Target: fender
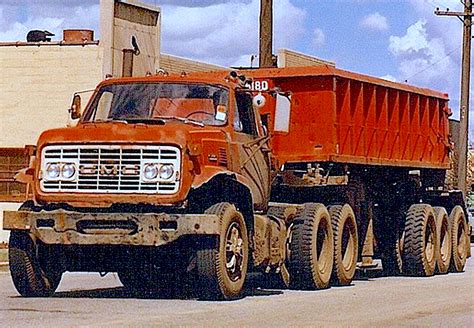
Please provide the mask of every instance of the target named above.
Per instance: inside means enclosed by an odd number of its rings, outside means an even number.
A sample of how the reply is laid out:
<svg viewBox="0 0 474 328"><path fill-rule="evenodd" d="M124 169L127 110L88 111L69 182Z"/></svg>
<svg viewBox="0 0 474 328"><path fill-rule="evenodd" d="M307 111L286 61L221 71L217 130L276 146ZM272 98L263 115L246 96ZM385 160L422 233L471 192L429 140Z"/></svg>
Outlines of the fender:
<svg viewBox="0 0 474 328"><path fill-rule="evenodd" d="M197 189L203 185L219 175L226 175L233 178L240 183L246 187L249 191L253 199L252 189L250 187L250 183L248 179L244 176L235 172L225 169L217 167L211 166L204 166L200 174L195 177L191 186L191 189Z"/></svg>

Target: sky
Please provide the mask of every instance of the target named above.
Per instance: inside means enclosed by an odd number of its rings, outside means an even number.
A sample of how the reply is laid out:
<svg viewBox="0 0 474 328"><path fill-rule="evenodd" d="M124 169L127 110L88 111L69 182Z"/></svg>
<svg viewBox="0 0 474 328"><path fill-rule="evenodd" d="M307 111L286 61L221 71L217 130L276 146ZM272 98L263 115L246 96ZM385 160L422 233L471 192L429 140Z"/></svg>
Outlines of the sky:
<svg viewBox="0 0 474 328"><path fill-rule="evenodd" d="M463 7L460 0L274 0L274 52L281 48L287 48L335 62L338 68L409 84L429 88L448 93L451 100L450 105L457 119L459 115L459 89L461 72L462 24L457 18L436 16L433 12L438 6L441 10L462 11ZM258 53L258 21L260 0L141 0L159 6L162 10L162 52L226 66L250 66L250 56ZM99 22L99 0L47 0L43 1L23 0L0 0L0 41L24 41L28 31L32 29L45 29L57 34L52 40L61 38L63 28L83 28L95 30L96 38L100 39ZM474 135L474 124L470 123L471 140ZM474 107L469 116L474 120Z"/></svg>

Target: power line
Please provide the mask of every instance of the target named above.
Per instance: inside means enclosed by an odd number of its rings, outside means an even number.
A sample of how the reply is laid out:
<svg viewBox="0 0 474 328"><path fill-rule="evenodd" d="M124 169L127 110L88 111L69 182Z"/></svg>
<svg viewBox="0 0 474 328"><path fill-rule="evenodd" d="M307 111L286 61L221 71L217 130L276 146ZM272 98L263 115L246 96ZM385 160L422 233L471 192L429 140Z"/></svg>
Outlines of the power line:
<svg viewBox="0 0 474 328"><path fill-rule="evenodd" d="M433 63L421 70L405 79L406 84L408 81L409 80L415 76L416 76L424 72L434 66L441 62L447 58L451 56L450 55L459 50L460 49L456 48L452 50L446 55L446 56Z"/></svg>

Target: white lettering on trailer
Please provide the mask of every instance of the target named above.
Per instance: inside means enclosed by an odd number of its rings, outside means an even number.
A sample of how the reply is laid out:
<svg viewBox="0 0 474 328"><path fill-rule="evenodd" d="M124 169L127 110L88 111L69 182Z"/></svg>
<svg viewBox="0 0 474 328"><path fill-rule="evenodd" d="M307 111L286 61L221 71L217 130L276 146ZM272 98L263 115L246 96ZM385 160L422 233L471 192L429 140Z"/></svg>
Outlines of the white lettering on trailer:
<svg viewBox="0 0 474 328"><path fill-rule="evenodd" d="M261 91L265 91L269 90L269 85L268 81L264 81L266 80L262 81L256 81L252 82L252 89L254 90Z"/></svg>

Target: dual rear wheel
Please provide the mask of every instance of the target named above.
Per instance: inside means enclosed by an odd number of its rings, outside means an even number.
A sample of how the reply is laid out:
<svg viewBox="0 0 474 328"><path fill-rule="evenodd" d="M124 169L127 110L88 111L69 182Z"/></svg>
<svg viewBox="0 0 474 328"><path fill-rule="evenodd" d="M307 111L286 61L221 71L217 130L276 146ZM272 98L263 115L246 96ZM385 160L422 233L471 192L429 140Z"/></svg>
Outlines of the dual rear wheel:
<svg viewBox="0 0 474 328"><path fill-rule="evenodd" d="M356 267L358 250L357 226L354 213L348 204L330 206L328 210L323 204L315 203L307 203L293 222L291 233L291 242L289 246L289 257L290 287L297 289L321 289L328 288L331 282L337 285L349 285L354 277Z"/></svg>
<svg viewBox="0 0 474 328"><path fill-rule="evenodd" d="M466 231L467 227L464 212L461 206L455 206L448 217L445 207L432 207L428 204L413 204L407 211L404 226L393 233L393 237L383 250L382 256L384 269L390 273L401 273L413 276L431 276L436 273L459 272L463 271L467 256L468 240Z"/></svg>

